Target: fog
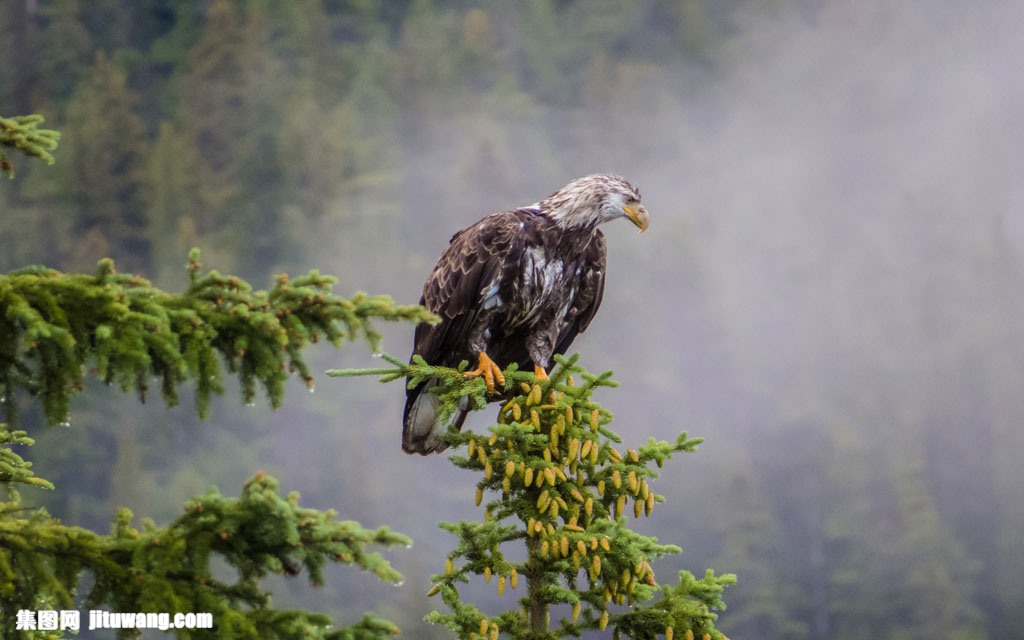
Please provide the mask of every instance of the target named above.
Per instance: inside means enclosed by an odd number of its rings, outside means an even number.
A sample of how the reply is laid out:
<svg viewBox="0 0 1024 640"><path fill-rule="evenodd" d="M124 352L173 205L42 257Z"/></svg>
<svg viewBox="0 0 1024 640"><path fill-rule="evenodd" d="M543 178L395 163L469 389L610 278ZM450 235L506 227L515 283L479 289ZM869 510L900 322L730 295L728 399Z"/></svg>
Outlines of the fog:
<svg viewBox="0 0 1024 640"><path fill-rule="evenodd" d="M607 224L609 263L604 303L590 329L572 345L590 371L613 370L620 387L599 393L627 444L675 437L682 429L707 439L697 453L671 461L653 486L668 502L638 528L684 550L653 567L666 580L681 568L737 573L718 627L732 638L1009 637L1024 625L1024 512L1019 504L1024 448L1024 262L1024 39L1024 2L834 2L748 3L731 15L728 37L703 60L637 62L627 54L674 36L639 23L620 59L607 53L589 56L564 82L583 85L584 103L570 105L526 87L453 104L430 90L431 57L411 72L402 125L373 150L399 179L344 192L288 266L337 274L342 295L362 289L412 303L451 234L488 213L537 201L572 178L596 171L617 172L639 185L652 223L642 236L626 223ZM414 549L385 552L407 580L396 588L344 567L329 571L327 589L308 589L300 579L273 582L278 603L314 607L352 619L368 608L401 624L410 638L446 636L419 621L436 605L424 595L455 541L435 523L482 517L471 504L476 480L439 457L409 457L400 452L402 385L318 376L314 395L293 384L283 410L241 409L235 397L219 400L207 424L192 419L190 408L126 408L142 424L162 424L165 474L139 482L162 497L123 496L137 511L169 520L187 497L215 483L232 495L257 468L266 468L315 508L331 508L370 527L386 524L415 538ZM321 348L310 356L318 368L376 366L368 347L348 345L339 351ZM518 10L493 8L494 37L502 44L544 36L520 31ZM248 443L232 460L211 459L222 421ZM412 327L384 326L383 350L404 358L411 348ZM494 416L491 409L470 416L469 427L484 430ZM437 35L405 33L402 47ZM499 602L489 588L479 596L493 609Z"/></svg>
<svg viewBox="0 0 1024 640"><path fill-rule="evenodd" d="M535 201L570 178L597 170L613 170L639 183L653 220L649 233L638 237L625 225L609 225L609 276L603 306L592 328L574 344L591 370L613 369L622 387L603 396L627 441L672 437L681 428L708 439L697 455L668 466L659 485L675 515L649 526L661 539L683 545L682 558L660 564L661 576L680 566L699 572L708 566L740 575L720 627L735 637L830 637L851 615L872 615L871 591L898 604L931 637L948 637L961 626L984 638L978 618L989 615L990 631L1017 619L991 587L1019 582L1022 520L1015 488L1020 486L1022 353L1020 249L1024 240L1024 130L1020 4L860 3L846 7L746 16L727 71L710 79L705 69L668 65L635 70L623 87L612 79L614 101L585 112L553 112L540 123L544 135L560 141L557 158L536 158L544 177L530 158L538 122L505 122L499 112L461 110L424 130L406 155L430 184L414 184L403 219L413 228L409 270L389 288L410 300L452 231L492 210ZM436 459L406 459L397 450L399 389L373 426L390 433L385 465L407 479L389 500L423 499L448 520L470 516L466 479ZM523 164L480 168L471 177L451 169L460 151L481 144L472 133L491 123L503 155ZM789 600L800 592L804 614L790 627L760 610ZM416 552L438 558L453 541L419 531ZM897 632L879 614L859 627L875 637ZM390 332L386 348L405 354L409 331ZM401 522L386 508L379 518L416 532L421 521ZM901 549L874 546L902 535ZM851 544L877 560L858 561ZM761 540L739 542L737 528ZM933 538L919 547L906 541L916 536ZM475 416L471 426L485 427L489 416ZM369 382L345 381L363 392ZM907 579L915 570L932 578Z"/></svg>

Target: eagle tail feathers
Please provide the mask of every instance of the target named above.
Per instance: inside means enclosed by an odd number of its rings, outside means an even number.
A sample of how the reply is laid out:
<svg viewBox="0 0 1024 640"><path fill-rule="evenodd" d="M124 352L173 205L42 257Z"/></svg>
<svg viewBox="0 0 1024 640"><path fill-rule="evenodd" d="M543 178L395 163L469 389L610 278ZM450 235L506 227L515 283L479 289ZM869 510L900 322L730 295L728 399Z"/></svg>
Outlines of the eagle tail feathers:
<svg viewBox="0 0 1024 640"><path fill-rule="evenodd" d="M414 392L407 400L404 418L402 444L403 451L409 454L427 455L441 452L448 448L449 444L444 438L450 426L440 420L438 414L438 396L430 390L440 385L439 381L435 379L425 383ZM469 412L467 402L464 398L451 425L457 431L461 429Z"/></svg>

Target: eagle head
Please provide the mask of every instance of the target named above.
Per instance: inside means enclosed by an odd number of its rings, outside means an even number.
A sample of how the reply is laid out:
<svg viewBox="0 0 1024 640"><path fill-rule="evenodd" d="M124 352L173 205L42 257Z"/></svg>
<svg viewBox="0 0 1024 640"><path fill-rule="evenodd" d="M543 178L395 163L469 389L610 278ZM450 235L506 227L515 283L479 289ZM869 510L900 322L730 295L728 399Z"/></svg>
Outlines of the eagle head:
<svg viewBox="0 0 1024 640"><path fill-rule="evenodd" d="M626 217L643 232L648 228L649 215L641 202L640 191L636 186L620 176L609 174L594 174L575 179L537 204L540 213L549 217L564 229L592 229L605 222L619 218Z"/></svg>

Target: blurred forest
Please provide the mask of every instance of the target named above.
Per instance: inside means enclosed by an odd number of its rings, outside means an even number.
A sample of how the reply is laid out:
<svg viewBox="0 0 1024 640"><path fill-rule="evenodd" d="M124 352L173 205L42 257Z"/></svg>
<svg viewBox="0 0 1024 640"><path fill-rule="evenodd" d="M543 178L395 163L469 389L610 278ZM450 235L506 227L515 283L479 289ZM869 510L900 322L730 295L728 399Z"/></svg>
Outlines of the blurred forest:
<svg viewBox="0 0 1024 640"><path fill-rule="evenodd" d="M640 184L653 225L641 238L624 225L608 225L610 264L603 310L575 345L590 371L614 370L622 386L601 396L626 439L672 438L682 429L707 438L698 455L667 469L654 488L669 499L647 534L684 547L679 566L655 565L665 577L680 568L738 573L718 627L733 638L1013 639L1024 629L1024 320L1024 75L1024 2L784 0L388 0L209 0L6 0L0 4L0 114L40 113L63 135L55 167L14 159L17 177L0 185L0 272L36 263L86 273L104 256L172 291L184 287L187 248L199 246L206 264L260 283L275 273L316 269L341 276L340 294L369 289L411 304L451 233L489 212L536 201L574 177L604 169ZM187 400L170 410L94 386L73 405L70 428L43 428L38 408L24 413L36 472L58 485L54 496L25 494L68 523L104 530L121 504L166 523L188 497L215 484L232 494L260 467L302 492L304 504L413 535L415 548L388 554L407 581L396 589L338 567L320 590L286 580L274 584L278 602L353 618L368 608L396 622L413 638L449 637L420 618L437 605L424 596L454 540L434 523L474 517L468 476L437 458L404 457L400 449L401 388L365 380L319 379L315 395L296 384L283 408L272 414L217 401L207 421L197 421ZM313 368L368 366L369 350L311 353ZM411 344L411 327L394 326L385 335L384 350L403 357Z"/></svg>

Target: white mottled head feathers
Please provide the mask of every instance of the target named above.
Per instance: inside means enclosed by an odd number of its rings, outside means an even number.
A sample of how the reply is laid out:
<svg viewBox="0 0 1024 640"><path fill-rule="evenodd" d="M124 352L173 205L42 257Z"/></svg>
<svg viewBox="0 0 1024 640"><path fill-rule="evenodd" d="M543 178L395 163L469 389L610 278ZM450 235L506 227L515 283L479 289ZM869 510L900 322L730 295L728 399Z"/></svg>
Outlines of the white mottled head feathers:
<svg viewBox="0 0 1024 640"><path fill-rule="evenodd" d="M642 230L647 228L647 213L640 202L641 198L639 188L620 176L609 174L593 174L576 179L538 203L539 212L555 221L562 229L593 229L599 224L622 217L627 217Z"/></svg>

